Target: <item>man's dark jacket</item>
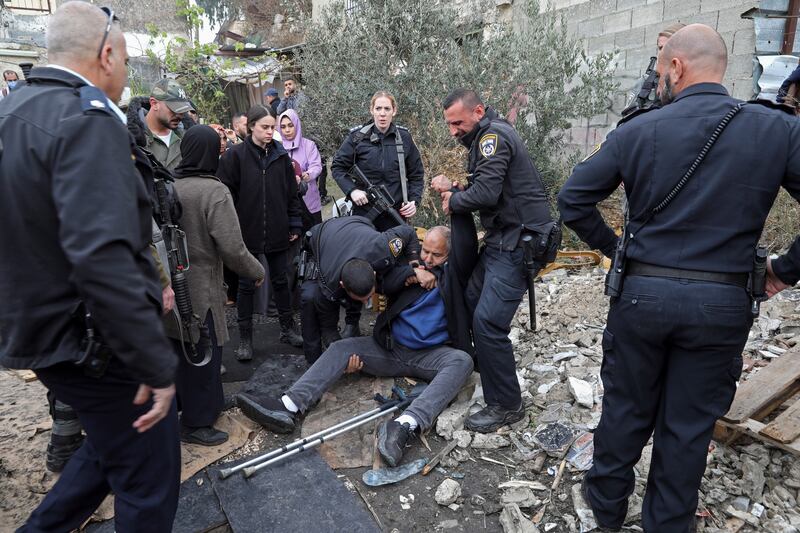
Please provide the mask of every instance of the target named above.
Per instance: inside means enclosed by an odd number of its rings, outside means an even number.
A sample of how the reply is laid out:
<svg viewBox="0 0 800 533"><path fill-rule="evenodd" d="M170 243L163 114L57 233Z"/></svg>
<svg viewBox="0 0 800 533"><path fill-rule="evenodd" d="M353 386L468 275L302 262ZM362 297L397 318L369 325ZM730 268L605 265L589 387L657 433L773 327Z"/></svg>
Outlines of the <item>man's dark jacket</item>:
<svg viewBox="0 0 800 533"><path fill-rule="evenodd" d="M104 93L61 69L33 68L27 85L0 102L0 228L0 343L0 363L11 368L44 368L63 362L78 361L85 328L79 309L81 302L91 312L96 328L130 372L131 378L156 388L171 384L177 362L163 331L160 318L161 289L150 254L151 207L143 182L134 167L131 150L132 140L122 122L109 108Z"/></svg>
<svg viewBox="0 0 800 533"><path fill-rule="evenodd" d="M369 262L376 273L377 292L385 294L397 292L403 287L406 279L414 274L413 267L409 265L410 261L419 260L420 245L414 228L407 225L396 226L384 232L377 231L372 223L365 217L355 215L353 216L332 218L311 228L310 248L320 271L320 283L324 295L331 300L339 300L345 297L345 292L339 285L343 266L351 259L358 258Z"/></svg>
<svg viewBox="0 0 800 533"><path fill-rule="evenodd" d="M294 170L289 155L280 143L272 141L265 150L253 143L249 135L246 140L230 148L221 157L217 176L231 191L235 204L244 241L248 249L255 254L277 252L288 249L290 232L300 236L302 225L301 210Z"/></svg>
<svg viewBox="0 0 800 533"><path fill-rule="evenodd" d="M477 237L474 223L471 215L461 215L453 214L451 218L451 244L447 262L440 266L432 268L431 272L436 275L438 287L444 303L450 340L452 346L474 356L474 349L472 339L472 316L465 302L464 294L468 281L477 261ZM427 291L419 285L415 284L388 295L389 307L377 317L372 336L378 344L388 350L392 350L391 323L401 312L414 303Z"/></svg>
<svg viewBox="0 0 800 533"><path fill-rule="evenodd" d="M504 120L491 108L487 108L485 115L472 132L460 140L469 149L468 172L470 185L466 190L454 192L448 203L452 213L469 213L478 209L481 222L486 231L485 243L506 250L517 249L523 230L547 234L550 230L552 220L545 188L524 143L512 126Z"/></svg>

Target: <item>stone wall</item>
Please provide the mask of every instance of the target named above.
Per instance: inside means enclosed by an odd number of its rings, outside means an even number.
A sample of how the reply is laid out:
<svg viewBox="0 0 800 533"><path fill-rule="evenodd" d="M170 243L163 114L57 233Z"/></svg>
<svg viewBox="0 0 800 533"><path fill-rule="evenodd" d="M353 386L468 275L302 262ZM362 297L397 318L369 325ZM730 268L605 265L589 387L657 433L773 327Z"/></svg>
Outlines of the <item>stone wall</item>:
<svg viewBox="0 0 800 533"><path fill-rule="evenodd" d="M551 6L564 16L570 34L584 41L584 49L590 55L615 51L616 70L615 77L621 91L612 99L608 111L571 128L571 143L586 154L599 143L618 119L629 92L644 73L650 56L654 55L658 33L665 27L675 22L707 24L719 32L728 46L729 62L724 83L733 96L747 100L753 96L753 72L755 44L755 34L752 20L742 19L740 15L747 10L758 5L758 1L719 0L552 0Z"/></svg>

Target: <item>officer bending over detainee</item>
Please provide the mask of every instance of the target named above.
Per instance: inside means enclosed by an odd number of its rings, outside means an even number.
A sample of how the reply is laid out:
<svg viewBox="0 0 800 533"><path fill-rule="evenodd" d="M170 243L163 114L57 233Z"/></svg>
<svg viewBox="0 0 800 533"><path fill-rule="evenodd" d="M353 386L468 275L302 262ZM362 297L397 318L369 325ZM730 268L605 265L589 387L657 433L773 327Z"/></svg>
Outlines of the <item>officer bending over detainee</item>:
<svg viewBox="0 0 800 533"><path fill-rule="evenodd" d="M584 480L583 493L601 527L621 528L634 487L634 467L652 434L654 445L642 515L642 526L646 532L671 533L694 531L699 489L715 422L731 405L742 370L742 354L763 288L748 289L748 279L756 279L756 248L768 214L781 186L800 200L800 123L789 109L767 101L744 104L729 96L722 83L727 64L727 49L721 36L707 25L693 24L677 31L665 44L657 63L661 108L633 113L613 131L597 151L577 166L559 194L559 207L565 223L587 243L615 260L607 284L607 293L612 297L603 339L602 379L605 390L600 423L594 435L594 463ZM772 294L800 280L800 238L784 257L767 263L767 294ZM630 214L622 242L599 214L597 204L617 189L623 182ZM715 143L705 152L714 131L729 120Z"/></svg>
<svg viewBox="0 0 800 533"><path fill-rule="evenodd" d="M474 315L472 324L477 362L487 407L467 417L465 424L469 430L487 433L520 420L525 412L517 376L512 343L509 339L510 324L528 287L524 262L523 236L536 235L535 242L543 244L541 254L555 254L561 238L550 239L561 227L553 222L544 186L524 143L515 130L490 107L486 108L475 91L456 89L443 100L444 116L452 136L468 149L469 187L453 186L452 181L443 175L435 176L430 186L442 195L443 210L448 214L469 214L478 210L482 224L486 231L485 244L465 292L468 304ZM548 259L538 254L533 258L538 270Z"/></svg>
<svg viewBox="0 0 800 533"><path fill-rule="evenodd" d="M177 505L180 480L180 453L174 379L177 361L164 334L159 315L161 291L150 250L152 211L146 189L132 159L132 141L124 124L124 116L115 105L127 82L127 56L125 38L111 11L83 2L66 2L50 17L47 30L48 66L33 68L26 84L0 103L0 228L0 294L9 296L0 299L0 364L8 368L31 368L58 400L72 407L86 430L86 440L20 531L61 532L79 528L112 490L114 497L116 531L142 530L144 523L152 531L171 531ZM96 156L97 146L103 146L102 156Z"/></svg>
<svg viewBox="0 0 800 533"><path fill-rule="evenodd" d="M405 279L416 276L422 281L430 280L433 276L418 266L420 243L413 227L405 225L392 228L382 233L376 230L366 217L354 216L332 218L312 228L306 247L309 261L301 287L301 323L304 355L309 364L313 364L328 345L341 338L337 329L340 305L351 306L353 302L367 302L374 294L375 284L366 282L361 272L372 275L377 271L378 291L385 294L396 291L403 286Z"/></svg>
<svg viewBox="0 0 800 533"><path fill-rule="evenodd" d="M389 466L397 466L402 458L406 443L414 431L428 429L441 411L456 396L473 369L470 318L462 293L477 259L477 241L474 224L470 215L455 215L452 237L459 240L451 245L451 230L441 225L430 229L423 243L421 255L426 273L433 274L430 280L420 277L407 280L405 286L388 293L389 307L377 317L372 337L347 338L333 343L300 379L279 399L264 397L258 399L259 411L244 411L252 419L278 433L288 433L294 430L297 413L306 413L340 377L343 372L363 371L374 376L410 376L431 382L398 418L384 422L378 427L378 451ZM367 283L374 284L374 274L368 271L361 274Z"/></svg>

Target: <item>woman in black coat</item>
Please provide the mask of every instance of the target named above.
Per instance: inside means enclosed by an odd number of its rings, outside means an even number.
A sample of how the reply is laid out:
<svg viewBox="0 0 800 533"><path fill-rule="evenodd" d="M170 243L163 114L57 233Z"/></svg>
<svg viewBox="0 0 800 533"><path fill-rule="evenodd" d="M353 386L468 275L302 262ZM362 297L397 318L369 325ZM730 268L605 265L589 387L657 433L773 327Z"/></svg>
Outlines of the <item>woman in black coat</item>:
<svg viewBox="0 0 800 533"><path fill-rule="evenodd" d="M275 113L268 106L256 105L247 112L247 125L249 133L245 141L230 148L221 158L217 176L229 187L235 203L244 241L249 251L255 255L262 254L266 256L276 305L278 309L281 329L280 340L297 347L302 346L302 337L297 333L291 310L287 274L287 252L290 243L299 238L302 226L300 200L297 194L297 186L291 160L280 142L273 141L276 125ZM240 278L237 302L240 337L237 359L244 361L252 359L252 318L254 301L255 283L252 279Z"/></svg>

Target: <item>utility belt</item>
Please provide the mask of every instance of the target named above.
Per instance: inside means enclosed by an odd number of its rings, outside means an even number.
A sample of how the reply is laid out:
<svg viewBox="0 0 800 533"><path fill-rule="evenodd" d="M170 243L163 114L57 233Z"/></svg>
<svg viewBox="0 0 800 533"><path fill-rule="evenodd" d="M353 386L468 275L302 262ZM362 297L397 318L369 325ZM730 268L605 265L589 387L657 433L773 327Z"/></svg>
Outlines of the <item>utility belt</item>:
<svg viewBox="0 0 800 533"><path fill-rule="evenodd" d="M658 266L631 260L627 261L627 275L636 276L656 277L720 283L734 285L746 289L748 286L749 275L745 273L741 274L700 271Z"/></svg>
<svg viewBox="0 0 800 533"><path fill-rule="evenodd" d="M297 274L296 279L301 283L304 281L316 280L320 278L320 271L318 263L315 259L312 252L311 241L312 235L311 231L307 231L302 238L301 250L297 265Z"/></svg>
<svg viewBox="0 0 800 533"><path fill-rule="evenodd" d="M86 329L80 344L81 356L75 364L82 367L85 375L92 378L101 378L105 373L113 354L112 350L100 335L95 330L91 314L82 303L75 319L82 315L83 321L82 327Z"/></svg>

